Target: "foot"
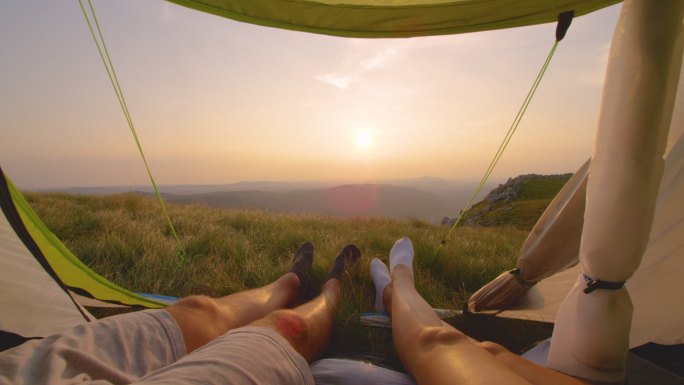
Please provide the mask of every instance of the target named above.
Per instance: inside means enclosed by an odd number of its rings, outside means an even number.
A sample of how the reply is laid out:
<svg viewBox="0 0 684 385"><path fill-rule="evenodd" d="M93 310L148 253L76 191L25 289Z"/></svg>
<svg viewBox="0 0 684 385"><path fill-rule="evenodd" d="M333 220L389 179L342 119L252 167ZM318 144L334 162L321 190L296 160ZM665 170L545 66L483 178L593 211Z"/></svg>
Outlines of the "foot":
<svg viewBox="0 0 684 385"><path fill-rule="evenodd" d="M311 273L312 265L314 254L314 245L310 242L306 242L299 247L299 248L294 255L292 268L289 270L298 276L300 283L300 297L304 302L316 296L315 287Z"/></svg>
<svg viewBox="0 0 684 385"><path fill-rule="evenodd" d="M345 246L338 256L336 258L331 269L326 278L326 282L327 281L333 278L341 279L342 276L346 269L350 268L357 263L360 259L361 253L359 249L354 244L350 244Z"/></svg>
<svg viewBox="0 0 684 385"><path fill-rule="evenodd" d="M388 269L386 265L378 258L374 258L371 262L370 267L370 273L376 290L375 303L374 307L377 312L385 312L384 305L384 290L387 285L391 282L391 277Z"/></svg>
<svg viewBox="0 0 684 385"><path fill-rule="evenodd" d="M394 245L390 251L390 272L393 273L396 266L400 265L404 265L409 268L409 269L413 278L413 268L412 263L414 255L414 252L412 244L409 238L405 237L396 241Z"/></svg>

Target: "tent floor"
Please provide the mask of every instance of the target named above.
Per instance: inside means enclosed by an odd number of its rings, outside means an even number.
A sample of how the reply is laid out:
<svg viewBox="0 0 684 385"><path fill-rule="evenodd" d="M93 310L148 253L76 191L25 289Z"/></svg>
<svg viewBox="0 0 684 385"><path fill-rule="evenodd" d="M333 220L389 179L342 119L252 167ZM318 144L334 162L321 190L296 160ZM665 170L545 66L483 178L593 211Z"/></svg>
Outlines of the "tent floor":
<svg viewBox="0 0 684 385"><path fill-rule="evenodd" d="M676 374L684 379L684 344L674 345L661 345L653 343L649 343L632 349L632 352L639 357L649 361Z"/></svg>

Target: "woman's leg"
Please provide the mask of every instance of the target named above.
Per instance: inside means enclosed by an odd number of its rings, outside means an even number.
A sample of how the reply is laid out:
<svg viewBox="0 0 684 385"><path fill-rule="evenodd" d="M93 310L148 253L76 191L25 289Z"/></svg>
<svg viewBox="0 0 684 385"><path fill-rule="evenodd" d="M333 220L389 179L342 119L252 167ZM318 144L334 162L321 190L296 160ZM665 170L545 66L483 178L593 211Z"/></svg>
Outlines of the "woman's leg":
<svg viewBox="0 0 684 385"><path fill-rule="evenodd" d="M501 345L487 341L478 343L478 345L493 355L498 360L529 382L535 385L587 385L587 383L565 374L539 365L525 358L511 352Z"/></svg>
<svg viewBox="0 0 684 385"><path fill-rule="evenodd" d="M429 304L418 294L413 285L413 274L406 264L413 262L405 257L414 255L409 240L400 240L390 253L390 258L400 250L404 263L395 263L391 281L388 285L383 277L387 268L378 260L371 263L371 274L376 284L376 294L380 293L384 309L393 316L392 321L394 342L400 358L406 367L416 378L419 384L439 383L445 380L460 384L481 383L531 383L537 385L582 385L586 383L566 375L540 366L507 350L503 346L490 342L479 342L470 338L450 325L443 322L434 312Z"/></svg>
<svg viewBox="0 0 684 385"><path fill-rule="evenodd" d="M525 384L529 383L500 362L492 355L455 328L443 323L430 306L414 289L412 273L404 264L397 265L392 274L392 302L391 306L393 337L395 347L403 364L421 385L450 383L457 384Z"/></svg>

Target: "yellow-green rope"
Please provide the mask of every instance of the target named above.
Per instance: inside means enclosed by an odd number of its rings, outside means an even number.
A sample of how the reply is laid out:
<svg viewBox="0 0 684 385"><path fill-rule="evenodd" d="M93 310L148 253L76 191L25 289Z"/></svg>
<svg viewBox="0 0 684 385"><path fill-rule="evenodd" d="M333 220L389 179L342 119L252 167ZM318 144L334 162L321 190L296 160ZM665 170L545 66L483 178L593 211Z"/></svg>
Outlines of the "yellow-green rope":
<svg viewBox="0 0 684 385"><path fill-rule="evenodd" d="M138 149L155 192L157 198L165 216L170 230L176 242L177 251L176 254L179 262L185 261L185 251L174 227L163 199L158 188L151 171L143 151L142 146L138 137L120 85L104 40L91 0L88 0L90 11L97 30L97 36L95 33L89 16L83 4L82 0L78 0L84 16L93 38L114 90Z"/></svg>
<svg viewBox="0 0 684 385"><path fill-rule="evenodd" d="M546 60L525 99L514 120L502 142L484 174L478 186L468 202L459 215L454 223L450 228L445 238L442 242L440 247L446 246L454 230L460 222L464 214L471 206L473 202L484 186L504 152L523 117L546 71L560 41L556 39L546 59Z"/></svg>

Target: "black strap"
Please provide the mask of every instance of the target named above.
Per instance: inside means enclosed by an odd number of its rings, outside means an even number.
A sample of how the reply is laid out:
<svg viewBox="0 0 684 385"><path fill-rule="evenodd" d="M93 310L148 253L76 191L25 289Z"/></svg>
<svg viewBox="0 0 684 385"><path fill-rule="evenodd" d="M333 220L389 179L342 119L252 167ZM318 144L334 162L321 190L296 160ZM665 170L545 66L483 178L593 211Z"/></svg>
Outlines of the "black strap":
<svg viewBox="0 0 684 385"><path fill-rule="evenodd" d="M536 285L539 281L532 281L524 280L521 276L521 270L520 268L516 268L514 269L509 271L509 274L513 275L517 282L522 286L532 286Z"/></svg>
<svg viewBox="0 0 684 385"><path fill-rule="evenodd" d="M29 340L37 339L41 339L44 337L25 337L18 334L3 330L0 330L0 352L16 347L20 345Z"/></svg>
<svg viewBox="0 0 684 385"><path fill-rule="evenodd" d="M556 30L556 40L561 41L565 36L574 16L574 11L567 11L559 14L558 18L558 22Z"/></svg>
<svg viewBox="0 0 684 385"><path fill-rule="evenodd" d="M624 285L626 281L618 282L604 281L591 278L589 275L584 274L584 278L586 282L586 287L583 293L588 294L592 292L597 289L613 290L617 290L621 289Z"/></svg>

